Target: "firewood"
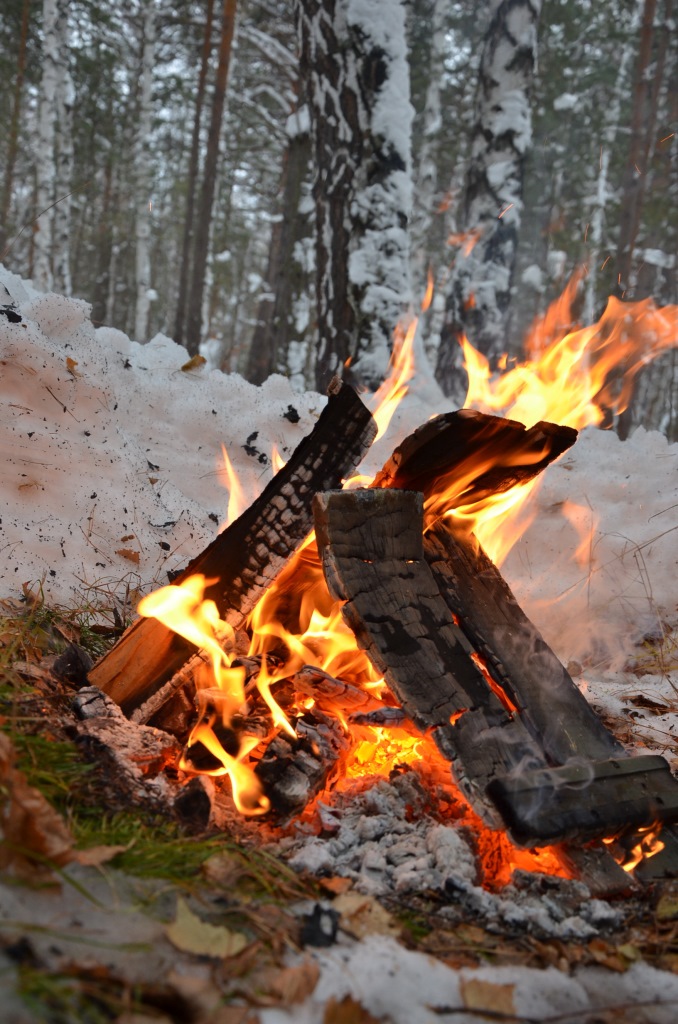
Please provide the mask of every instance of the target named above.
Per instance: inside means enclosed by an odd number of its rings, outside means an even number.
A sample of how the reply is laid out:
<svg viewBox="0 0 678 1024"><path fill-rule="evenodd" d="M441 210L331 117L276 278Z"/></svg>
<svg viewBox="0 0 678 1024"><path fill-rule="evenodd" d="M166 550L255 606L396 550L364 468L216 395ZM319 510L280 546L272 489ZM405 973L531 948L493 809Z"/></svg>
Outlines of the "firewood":
<svg viewBox="0 0 678 1024"><path fill-rule="evenodd" d="M222 618L235 627L239 626L312 528L311 499L316 492L340 486L341 482L357 465L375 437L376 427L369 411L351 387L337 382L331 386L328 402L312 432L301 442L286 465L279 471L252 505L183 570L174 582L178 585L191 574L202 573L212 582L206 589L204 598L214 600ZM195 647L152 618L138 619L108 654L97 663L90 673L90 681L112 697L129 715L176 674L195 651Z"/></svg>
<svg viewBox="0 0 678 1024"><path fill-rule="evenodd" d="M436 743L452 765L459 786L489 824L499 827L502 821L485 793L490 780L525 766L541 767L546 765L542 750L488 684L472 658L473 650L459 626L454 623L422 552L423 497L412 492L373 489L320 494L314 499L316 531L327 582L333 596L346 602L342 612L360 647L365 650L410 719L422 732L431 731Z"/></svg>
<svg viewBox="0 0 678 1024"><path fill-rule="evenodd" d="M506 491L518 483L524 483L536 476L576 441L576 429L547 422L540 422L528 429L522 423L468 409L463 409L434 417L416 430L401 443L375 478L372 486L389 487L422 492L426 498L451 483L458 487L456 505L478 501L490 494Z"/></svg>
<svg viewBox="0 0 678 1024"><path fill-rule="evenodd" d="M270 742L255 770L271 803L271 812L278 817L286 819L302 812L309 802L325 789L338 767L342 756L348 749L349 739L338 720L334 716L325 714L313 708L295 721L296 740L280 733Z"/></svg>

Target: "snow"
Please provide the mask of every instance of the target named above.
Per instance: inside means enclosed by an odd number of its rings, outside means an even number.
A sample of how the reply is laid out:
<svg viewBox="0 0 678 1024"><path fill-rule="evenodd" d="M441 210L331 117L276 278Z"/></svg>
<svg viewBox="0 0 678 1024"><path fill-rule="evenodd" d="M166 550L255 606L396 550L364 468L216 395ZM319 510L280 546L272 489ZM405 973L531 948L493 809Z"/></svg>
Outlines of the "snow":
<svg viewBox="0 0 678 1024"><path fill-rule="evenodd" d="M0 451L4 465L0 493L0 598L20 598L23 586L41 588L48 601L73 602L146 589L166 581L166 571L183 566L209 542L225 518L228 496L223 484L221 445L225 445L250 499L270 480L272 445L286 456L311 429L326 400L313 392L295 393L286 379L274 375L261 388L208 367L185 369L188 353L163 334L142 346L112 328L93 328L86 302L44 294L0 268L0 278L22 317L16 324L0 312ZM522 606L564 661L579 661L578 682L596 704L618 712L627 693L646 693L665 701L672 696L670 674L630 674L625 666L639 632L650 631L660 639L661 625L678 622L676 579L678 575L678 447L659 434L639 429L625 442L608 432L588 428L568 453L545 472L535 500L538 514L502 569ZM261 1008L261 1024L320 1024L328 998L350 994L377 1018L387 1013L394 1024L438 1022L446 1009L461 1024L478 1020L477 1012L464 1013L464 987L470 980L510 986L517 1018L544 1019L560 1014L585 1014L605 1006L678 999L678 978L637 962L623 976L597 968L577 969L573 975L521 966L454 969L437 959L406 949L392 937L372 935L358 941L344 937L331 949L312 952L322 971L316 992L292 1010ZM365 822L357 821L352 851L346 834L347 855L364 859L376 882L385 872L398 877L405 892L418 868L455 874L459 898L477 902L480 910L525 928L551 928L552 934L585 938L615 910L601 901L558 921L541 907L513 901L510 891L489 895L472 883L467 852L457 835L442 827L414 839L416 857L400 858L397 836L367 835ZM361 468L374 473L403 436L446 406L430 375L421 372L385 438L378 441ZM676 725L672 714L645 720L641 708L634 712L634 738L661 751L663 735ZM676 1005L644 1007L638 1019L670 1024ZM306 866L328 850L309 846Z"/></svg>
<svg viewBox="0 0 678 1024"><path fill-rule="evenodd" d="M558 112L570 110L574 108L578 101L578 97L576 94L565 92L553 100L553 109Z"/></svg>

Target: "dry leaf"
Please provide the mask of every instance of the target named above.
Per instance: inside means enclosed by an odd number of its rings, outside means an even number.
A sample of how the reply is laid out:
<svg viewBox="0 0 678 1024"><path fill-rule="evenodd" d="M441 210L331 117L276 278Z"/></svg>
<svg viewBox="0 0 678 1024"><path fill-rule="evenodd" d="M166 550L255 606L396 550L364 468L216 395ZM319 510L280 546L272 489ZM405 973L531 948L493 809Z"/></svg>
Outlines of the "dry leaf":
<svg viewBox="0 0 678 1024"><path fill-rule="evenodd" d="M181 366L181 371L187 372L198 369L204 366L206 362L205 356L195 355Z"/></svg>
<svg viewBox="0 0 678 1024"><path fill-rule="evenodd" d="M85 866L91 866L95 867L108 862L114 858L119 854L125 852L130 848L129 844L125 845L103 845L95 846L82 850L76 850L72 851L71 860Z"/></svg>
<svg viewBox="0 0 678 1024"><path fill-rule="evenodd" d="M360 895L356 892L350 891L339 896L334 900L333 907L340 915L341 919L340 923L342 928L359 938L372 934L394 935L399 934L400 928L389 913L371 896Z"/></svg>
<svg viewBox="0 0 678 1024"><path fill-rule="evenodd" d="M4 808L0 802L1 837L4 841L0 845L0 869L11 867L24 878L46 872L41 860L46 859L57 865L63 865L71 858L73 839L64 821L38 790L29 785L24 774L13 766L15 754L9 736L0 732L0 800L4 800ZM38 861L31 861L31 853L37 855Z"/></svg>
<svg viewBox="0 0 678 1024"><path fill-rule="evenodd" d="M81 377L81 375L76 369L78 362L70 357L66 357L66 364L68 372L75 378Z"/></svg>
<svg viewBox="0 0 678 1024"><path fill-rule="evenodd" d="M315 989L320 976L320 969L314 961L307 959L298 965L280 970L270 986L271 993L279 997L283 1005L287 1005L303 1002Z"/></svg>
<svg viewBox="0 0 678 1024"><path fill-rule="evenodd" d="M659 900L655 911L657 919L661 921L669 921L678 918L678 892L670 891L663 894Z"/></svg>
<svg viewBox="0 0 678 1024"><path fill-rule="evenodd" d="M115 553L128 560L138 565L140 561L140 553L132 549L124 548L118 549Z"/></svg>
<svg viewBox="0 0 678 1024"><path fill-rule="evenodd" d="M250 1007L229 1005L216 1008L209 1016L209 1024L259 1024L260 1018Z"/></svg>
<svg viewBox="0 0 678 1024"><path fill-rule="evenodd" d="M516 1013L513 996L516 984L499 984L476 978L470 978L460 977L460 993L465 1008L473 1010L483 1010L493 1013L512 1017Z"/></svg>
<svg viewBox="0 0 678 1024"><path fill-rule="evenodd" d="M326 1006L325 1013L323 1019L323 1024L379 1024L379 1020L367 1011L362 1004L355 1000L349 995L340 1000L331 997Z"/></svg>
<svg viewBox="0 0 678 1024"><path fill-rule="evenodd" d="M231 931L223 926L216 926L204 921L192 912L183 898L179 897L177 903L177 913L176 920L166 928L167 937L180 950L197 955L207 956L221 959L239 954L248 944L248 940L244 934Z"/></svg>
<svg viewBox="0 0 678 1024"><path fill-rule="evenodd" d="M231 891L235 885L245 872L244 866L239 859L227 853L215 853L208 858L201 864L201 872L213 887L217 886Z"/></svg>

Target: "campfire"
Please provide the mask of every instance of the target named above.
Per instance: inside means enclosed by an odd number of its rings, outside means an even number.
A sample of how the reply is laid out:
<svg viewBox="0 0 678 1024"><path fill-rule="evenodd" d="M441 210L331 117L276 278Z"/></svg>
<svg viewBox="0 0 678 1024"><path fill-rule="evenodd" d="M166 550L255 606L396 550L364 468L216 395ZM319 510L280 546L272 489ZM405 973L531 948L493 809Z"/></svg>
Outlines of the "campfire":
<svg viewBox="0 0 678 1024"><path fill-rule="evenodd" d="M136 725L159 727L181 743L182 753L173 767L191 802L190 780L205 775L228 787L238 813L283 826L316 817L322 830L325 802L359 776L390 775L423 765L442 779L449 798L440 813L469 823L487 860L503 859L494 880L506 879L512 865L583 879L601 892L627 889L631 869L638 880L662 877L678 871L678 846L670 823L678 818L678 787L661 756L630 756L600 720L517 602L495 565L512 542L507 510L523 504L541 472L575 442L578 428L601 422L605 410L621 411L629 396L634 374L648 358L675 343L676 311L611 301L599 324L560 336L576 281L528 343L532 360L493 379L480 355L464 344L469 390L466 408L429 420L400 444L373 481L353 474L406 388L416 321L397 346L397 358L374 415L352 388L334 379L325 409L313 429L256 500L235 517L232 479L229 524L171 583L141 600L138 620L89 674L90 683L113 700Z"/></svg>

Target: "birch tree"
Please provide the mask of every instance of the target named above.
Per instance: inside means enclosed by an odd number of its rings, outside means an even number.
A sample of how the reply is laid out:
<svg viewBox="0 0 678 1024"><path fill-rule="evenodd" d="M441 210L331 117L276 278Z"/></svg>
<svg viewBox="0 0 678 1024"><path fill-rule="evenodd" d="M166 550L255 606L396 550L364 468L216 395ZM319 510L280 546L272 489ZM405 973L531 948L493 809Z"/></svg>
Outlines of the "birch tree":
<svg viewBox="0 0 678 1024"><path fill-rule="evenodd" d="M150 249L151 227L151 183L152 179L150 145L152 122L152 94L154 70L156 23L155 0L146 0L143 9L141 64L136 143L135 149L136 197L135 226L136 242L136 282L135 337L138 342L147 341L148 323L151 299L151 260Z"/></svg>
<svg viewBox="0 0 678 1024"><path fill-rule="evenodd" d="M459 228L464 240L455 262L448 293L445 330L439 350L437 377L446 393L460 395L457 340L461 332L493 362L506 348L505 324L511 293L512 279L523 206L523 179L525 158L531 141L531 118L530 95L535 70L538 21L542 0L489 0L491 19L483 47L478 80L471 148L459 218Z"/></svg>
<svg viewBox="0 0 678 1024"><path fill-rule="evenodd" d="M57 199L54 209L53 230L53 280L55 290L70 297L72 290L71 261L71 192L73 184L73 167L74 159L73 124L74 88L70 67L70 49L69 0L58 0L58 12L57 27L59 60L55 94L56 122L57 127L55 143L55 191Z"/></svg>
<svg viewBox="0 0 678 1024"><path fill-rule="evenodd" d="M53 282L52 265L52 236L54 192L56 174L54 149L56 129L59 50L59 31L58 27L59 9L57 0L43 0L42 15L42 73L40 89L36 152L36 215L34 229L34 249L33 278L36 288L45 291L51 290Z"/></svg>
<svg viewBox="0 0 678 1024"><path fill-rule="evenodd" d="M30 0L22 0L19 40L17 51L11 114L8 129L6 158L0 207L0 260L4 259L4 252L8 237L8 228L14 183L14 178L18 149L19 126L27 59L27 49L30 7Z"/></svg>
<svg viewBox="0 0 678 1024"><path fill-rule="evenodd" d="M302 71L308 94L316 178L313 191L316 211L316 294L319 341L316 368L316 387L324 390L330 376L350 362L348 375L372 388L378 386L386 371L394 330L410 304L408 220L411 208L411 118L403 9L399 0L325 0L298 0L297 13Z"/></svg>

